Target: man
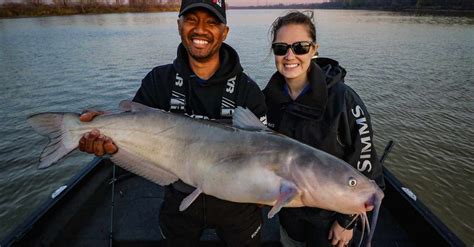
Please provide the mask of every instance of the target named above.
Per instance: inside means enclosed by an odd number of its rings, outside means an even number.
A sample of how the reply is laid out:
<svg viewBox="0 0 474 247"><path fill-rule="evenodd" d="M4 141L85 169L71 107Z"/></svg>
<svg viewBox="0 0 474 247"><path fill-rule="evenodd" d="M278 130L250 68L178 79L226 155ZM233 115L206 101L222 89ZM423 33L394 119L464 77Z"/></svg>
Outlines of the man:
<svg viewBox="0 0 474 247"><path fill-rule="evenodd" d="M183 113L195 117L221 120L230 119L233 109L237 106L247 107L258 116L263 118L266 110L263 95L257 85L244 73L235 50L224 42L230 29L226 24L225 0L183 0L179 14L178 27L181 40L174 63L157 67L147 74L133 100L151 107ZM180 181L165 188L165 198L160 214L160 226L169 246L195 246L199 239L203 230L207 228L215 228L218 235L229 246L260 246L261 213L258 206L251 204L235 203L221 200L211 196L201 194L188 209L182 212L178 211L180 202L195 189ZM80 150L98 155L115 153L117 148L111 139L94 130L83 137L80 142ZM95 116L102 113L92 111L81 115L81 121L89 121Z"/></svg>

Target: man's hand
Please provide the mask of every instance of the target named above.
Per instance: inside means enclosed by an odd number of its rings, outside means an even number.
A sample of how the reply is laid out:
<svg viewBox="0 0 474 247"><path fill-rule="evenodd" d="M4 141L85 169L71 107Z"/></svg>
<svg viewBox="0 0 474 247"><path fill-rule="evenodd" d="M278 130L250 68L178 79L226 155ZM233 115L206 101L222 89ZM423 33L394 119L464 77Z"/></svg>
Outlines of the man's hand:
<svg viewBox="0 0 474 247"><path fill-rule="evenodd" d="M117 146L114 143L111 138L100 134L100 130L94 129L92 131L87 133L83 135L79 142L79 150L85 152L89 153L93 153L97 156L102 156L106 154L115 154L118 150ZM101 111L91 110L86 110L80 117L80 121L87 122L92 121L94 117L104 114L105 113Z"/></svg>
<svg viewBox="0 0 474 247"><path fill-rule="evenodd" d="M332 240L331 243L334 246L341 247L348 246L349 243L353 236L353 230L344 229L343 227L339 225L339 223L335 220L330 230L328 238L330 240Z"/></svg>

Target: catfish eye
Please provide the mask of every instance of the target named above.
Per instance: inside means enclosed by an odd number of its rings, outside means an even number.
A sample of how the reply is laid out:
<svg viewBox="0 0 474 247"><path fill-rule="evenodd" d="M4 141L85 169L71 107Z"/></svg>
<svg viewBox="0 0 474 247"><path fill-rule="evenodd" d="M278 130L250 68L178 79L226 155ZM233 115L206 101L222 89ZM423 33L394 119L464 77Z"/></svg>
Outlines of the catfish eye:
<svg viewBox="0 0 474 247"><path fill-rule="evenodd" d="M349 182L348 183L350 187L355 187L357 184L357 180L352 177L349 177Z"/></svg>

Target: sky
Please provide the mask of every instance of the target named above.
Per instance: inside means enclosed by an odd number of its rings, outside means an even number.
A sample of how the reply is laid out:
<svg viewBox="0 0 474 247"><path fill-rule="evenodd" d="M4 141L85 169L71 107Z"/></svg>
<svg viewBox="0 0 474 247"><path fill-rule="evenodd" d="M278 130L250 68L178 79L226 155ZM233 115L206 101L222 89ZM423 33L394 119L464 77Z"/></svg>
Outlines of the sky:
<svg viewBox="0 0 474 247"><path fill-rule="evenodd" d="M285 0L287 1L281 0L226 0L226 3L230 5L231 6L251 6L256 5L254 6L261 5L269 5L278 4L283 3L281 4L300 3L310 3L325 2L322 0Z"/></svg>

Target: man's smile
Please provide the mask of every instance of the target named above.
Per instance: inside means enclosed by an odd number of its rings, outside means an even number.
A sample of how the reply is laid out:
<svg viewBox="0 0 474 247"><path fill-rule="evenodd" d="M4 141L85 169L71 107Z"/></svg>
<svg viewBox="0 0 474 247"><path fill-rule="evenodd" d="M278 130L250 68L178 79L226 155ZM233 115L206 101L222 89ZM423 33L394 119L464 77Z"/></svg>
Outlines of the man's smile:
<svg viewBox="0 0 474 247"><path fill-rule="evenodd" d="M192 39L193 43L193 44L202 45L207 45L209 42L205 40L199 39Z"/></svg>

